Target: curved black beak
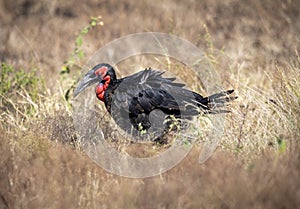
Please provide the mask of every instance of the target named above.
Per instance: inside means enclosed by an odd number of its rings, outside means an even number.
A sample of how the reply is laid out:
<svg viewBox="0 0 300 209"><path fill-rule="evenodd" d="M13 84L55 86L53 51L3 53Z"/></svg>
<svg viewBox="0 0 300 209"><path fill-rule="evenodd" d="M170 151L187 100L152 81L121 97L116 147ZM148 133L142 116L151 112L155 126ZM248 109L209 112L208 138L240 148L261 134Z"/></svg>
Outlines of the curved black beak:
<svg viewBox="0 0 300 209"><path fill-rule="evenodd" d="M79 83L74 92L74 97L78 96L77 95L88 87L96 83L101 81L102 80L102 76L99 74L97 77L95 74L93 69L89 71Z"/></svg>

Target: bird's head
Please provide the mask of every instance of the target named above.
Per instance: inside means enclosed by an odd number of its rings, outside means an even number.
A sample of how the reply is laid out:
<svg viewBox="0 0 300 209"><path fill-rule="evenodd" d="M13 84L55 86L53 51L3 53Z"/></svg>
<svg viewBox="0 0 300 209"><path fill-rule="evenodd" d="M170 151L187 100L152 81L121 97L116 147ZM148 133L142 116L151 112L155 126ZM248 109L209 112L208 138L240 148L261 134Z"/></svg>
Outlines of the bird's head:
<svg viewBox="0 0 300 209"><path fill-rule="evenodd" d="M97 87L96 88L96 93L98 98L103 101L104 92L110 84L116 81L116 75L114 70L112 66L108 64L104 63L100 63L102 64L98 64L95 66L89 71L87 73L84 77L79 83L74 92L74 97L75 97L81 92L90 86L96 83L98 83Z"/></svg>

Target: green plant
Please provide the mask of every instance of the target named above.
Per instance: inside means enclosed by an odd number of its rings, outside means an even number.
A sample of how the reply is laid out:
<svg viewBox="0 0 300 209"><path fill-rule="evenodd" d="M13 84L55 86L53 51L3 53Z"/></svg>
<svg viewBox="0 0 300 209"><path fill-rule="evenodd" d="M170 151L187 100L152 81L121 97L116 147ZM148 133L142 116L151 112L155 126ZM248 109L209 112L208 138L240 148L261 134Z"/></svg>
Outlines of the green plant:
<svg viewBox="0 0 300 209"><path fill-rule="evenodd" d="M21 89L30 90L29 92L31 96L36 96L38 88L38 82L40 82L40 80L36 75L36 70L35 68L30 71L28 73L23 70L24 69L16 70L11 66L5 63L1 63L1 74L0 93L2 96L13 92L14 90L17 91Z"/></svg>
<svg viewBox="0 0 300 209"><path fill-rule="evenodd" d="M84 51L83 51L82 47L83 43L83 39L91 30L97 26L103 26L104 24L101 16L97 16L99 17L91 17L89 24L79 31L79 33L76 38L75 41L75 46L69 57L64 63L60 72L63 77L65 74L69 75L71 72L71 70L74 66L80 69L80 64L79 66L78 62L85 57ZM70 94L73 89L74 89L78 79L74 79L70 86L67 89L64 96L66 101L68 102L70 98ZM63 78L65 81L64 76Z"/></svg>
<svg viewBox="0 0 300 209"><path fill-rule="evenodd" d="M1 76L0 89L0 93L1 95L5 95L11 88L11 78L10 80L9 75L13 72L13 68L10 66L8 66L4 63L2 63L1 66Z"/></svg>
<svg viewBox="0 0 300 209"><path fill-rule="evenodd" d="M91 17L89 24L82 29L80 31L75 40L75 46L69 57L64 63L64 64L60 73L63 74L68 74L71 72L71 68L75 65L76 65L76 61L81 60L85 56L83 51L82 49L83 41L83 37L88 34L91 30L97 26L103 26L104 24L101 16L97 16L99 17Z"/></svg>
<svg viewBox="0 0 300 209"><path fill-rule="evenodd" d="M26 72L22 69L18 70L14 69L12 66L8 65L5 63L1 63L1 75L0 92L1 98L5 97L9 97L14 96L11 94L17 94L21 92L26 92L31 98L34 102L37 99L39 84L43 84L43 80L37 77L35 68L28 72Z"/></svg>
<svg viewBox="0 0 300 209"><path fill-rule="evenodd" d="M40 103L41 96L41 89L44 89L44 83L43 79L39 78L36 73L36 69L34 68L28 72L22 69L16 69L12 66L5 63L1 63L0 101L1 107L1 115L0 120L1 126L6 127L10 124L18 126L31 117L36 115L38 111L38 103Z"/></svg>

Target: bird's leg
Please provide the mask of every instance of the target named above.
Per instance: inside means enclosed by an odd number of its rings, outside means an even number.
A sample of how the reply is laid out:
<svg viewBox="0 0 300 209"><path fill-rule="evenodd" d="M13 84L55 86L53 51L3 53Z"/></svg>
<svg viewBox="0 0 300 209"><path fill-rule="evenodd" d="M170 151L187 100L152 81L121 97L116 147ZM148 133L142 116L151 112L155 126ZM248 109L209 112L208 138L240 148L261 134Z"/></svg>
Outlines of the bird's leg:
<svg viewBox="0 0 300 209"><path fill-rule="evenodd" d="M161 145L168 144L168 140L167 138L169 133L172 132L176 132L180 130L180 119L173 115L168 115L165 120L164 123L165 127L163 133L158 137L154 140L154 142Z"/></svg>

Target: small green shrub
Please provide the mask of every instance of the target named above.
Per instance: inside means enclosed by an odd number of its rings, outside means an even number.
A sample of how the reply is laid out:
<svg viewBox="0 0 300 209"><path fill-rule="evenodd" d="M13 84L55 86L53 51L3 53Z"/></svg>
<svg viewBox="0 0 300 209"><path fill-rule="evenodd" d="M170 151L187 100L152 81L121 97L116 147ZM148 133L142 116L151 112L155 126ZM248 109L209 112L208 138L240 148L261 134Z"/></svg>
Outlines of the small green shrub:
<svg viewBox="0 0 300 209"><path fill-rule="evenodd" d="M91 17L89 24L82 29L80 31L75 40L75 46L69 57L64 63L60 72L62 80L66 80L64 75L68 75L68 78L71 71L71 70L74 66L80 69L81 68L78 64L78 62L84 58L85 56L84 52L82 48L83 42L83 37L88 34L91 30L97 26L103 26L104 24L101 16L97 16L99 17ZM79 80L75 79L73 81L67 89L64 96L66 101L69 102L70 96L70 94L75 87L75 86L78 81Z"/></svg>
<svg viewBox="0 0 300 209"><path fill-rule="evenodd" d="M102 17L100 16L96 17L91 17L89 24L82 29L80 31L75 40L75 46L68 59L64 62L64 66L62 66L61 74L68 74L71 72L71 68L75 65L76 65L76 60L81 60L85 56L83 51L82 49L83 41L83 37L89 33L93 28L100 25L101 26L103 26L103 21L101 21Z"/></svg>
<svg viewBox="0 0 300 209"><path fill-rule="evenodd" d="M40 78L37 77L35 68L28 72L26 72L22 69L18 70L14 69L12 66L8 65L5 63L1 63L1 76L0 91L1 99L4 97L11 97L13 93L14 94L19 93L17 92L23 91L27 92L33 101L36 101L40 84L44 83L43 82Z"/></svg>
<svg viewBox="0 0 300 209"><path fill-rule="evenodd" d="M7 127L7 124L11 124L18 125L20 121L23 121L36 114L38 110L38 105L37 105L40 101L40 94L42 89L44 89L44 83L42 79L37 76L35 68L27 72L23 69L16 69L12 66L5 63L1 63L0 101L1 106L0 111L1 114L0 121L3 127Z"/></svg>

